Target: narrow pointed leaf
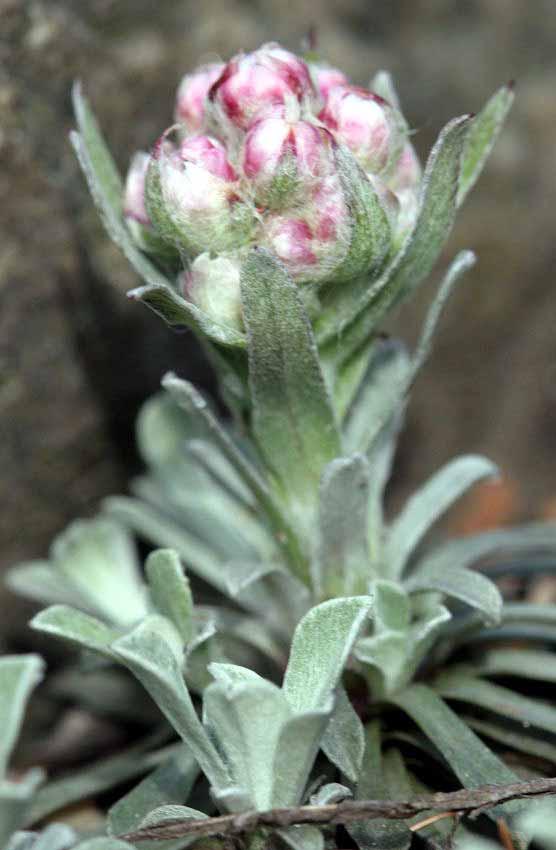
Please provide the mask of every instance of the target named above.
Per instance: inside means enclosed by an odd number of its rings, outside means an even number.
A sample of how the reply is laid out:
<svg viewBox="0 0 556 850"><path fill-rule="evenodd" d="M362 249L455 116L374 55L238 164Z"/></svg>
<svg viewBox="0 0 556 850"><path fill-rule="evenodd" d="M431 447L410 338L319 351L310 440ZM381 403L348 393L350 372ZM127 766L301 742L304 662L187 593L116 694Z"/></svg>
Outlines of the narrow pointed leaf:
<svg viewBox="0 0 556 850"><path fill-rule="evenodd" d="M318 355L310 324L297 288L281 265L266 251L256 250L251 253L242 270L242 302L249 343L249 376L253 405L253 429L261 450L283 489L283 497L299 503L300 507L314 502L322 470L326 464L340 453L340 440L330 400L320 368Z"/></svg>
<svg viewBox="0 0 556 850"><path fill-rule="evenodd" d="M163 378L162 384L179 406L189 415L200 421L223 454L265 511L274 528L285 538L288 550L296 560L295 563L299 565L300 556L297 541L293 532L277 506L266 484L255 467L234 443L209 408L204 398L189 382L178 379L174 374L170 373Z"/></svg>
<svg viewBox="0 0 556 850"><path fill-rule="evenodd" d="M366 593L372 575L369 559L369 545L367 527L370 469L367 459L360 453L347 458L339 458L328 464L323 473L320 490L319 517L316 550L312 566L312 579L318 598L332 598Z"/></svg>
<svg viewBox="0 0 556 850"><path fill-rule="evenodd" d="M336 296L335 313L328 311L326 318L319 323L318 332L319 346L332 341L337 337L342 337L342 351L344 356L354 351L369 338L388 310L427 276L438 258L451 230L455 216L457 187L459 179L461 155L470 122L468 115L451 120L442 131L429 156L423 179L419 214L413 230L400 251L375 283L362 287L359 293L347 290L342 300Z"/></svg>
<svg viewBox="0 0 556 850"><path fill-rule="evenodd" d="M517 777L468 727L431 688L421 684L414 684L393 697L390 700L408 714L440 751L464 787L471 788L486 784L501 784L515 782ZM489 814L496 818L503 812L512 812L519 808L519 804L509 803L492 810Z"/></svg>
<svg viewBox="0 0 556 850"><path fill-rule="evenodd" d="M503 745L556 764L556 741L549 741L546 733L542 733L538 737L524 730L522 722L511 727L506 723L501 723L499 717L495 720L487 720L482 717L467 716L462 718L469 726L481 735Z"/></svg>
<svg viewBox="0 0 556 850"><path fill-rule="evenodd" d="M318 710L336 686L353 645L371 609L373 601L370 597L362 596L330 600L311 609L297 627L293 637L289 661L284 678L283 689L289 704L297 712Z"/></svg>
<svg viewBox="0 0 556 850"><path fill-rule="evenodd" d="M324 850L324 837L321 831L316 827L308 825L298 825L284 829L275 830L285 844L293 850Z"/></svg>
<svg viewBox="0 0 556 850"><path fill-rule="evenodd" d="M277 807L301 804L309 776L319 749L323 734L331 715L333 703L329 695L322 700L317 708L296 714L285 721L279 735L272 768L273 779L272 792L272 805Z"/></svg>
<svg viewBox="0 0 556 850"><path fill-rule="evenodd" d="M479 177L493 148L514 100L513 84L508 84L499 89L489 100L473 121L464 146L457 198L457 205L461 205Z"/></svg>
<svg viewBox="0 0 556 850"><path fill-rule="evenodd" d="M434 683L435 690L446 698L460 701L481 707L527 726L533 726L556 735L556 709L547 703L526 697L512 690L464 673L455 672L440 675Z"/></svg>
<svg viewBox="0 0 556 850"><path fill-rule="evenodd" d="M397 577L401 575L411 555L422 539L444 512L472 486L479 481L497 474L497 467L486 458L475 455L468 455L456 459L445 466L424 484L410 500L390 527L384 556L390 576Z"/></svg>
<svg viewBox="0 0 556 850"><path fill-rule="evenodd" d="M41 680L43 675L44 663L38 655L31 654L27 655L6 655L0 659L0 728L2 732L0 738L0 780L4 777L12 750L18 737L29 697L32 691Z"/></svg>
<svg viewBox="0 0 556 850"><path fill-rule="evenodd" d="M492 649L481 655L475 668L480 675L493 676L509 676L547 682L556 684L556 654L547 651L524 649Z"/></svg>
<svg viewBox="0 0 556 850"><path fill-rule="evenodd" d="M56 573L49 561L45 560L36 560L17 565L7 570L4 579L4 583L12 592L30 599L47 605L60 603L82 608L87 608L87 602L75 587L71 587L63 576Z"/></svg>

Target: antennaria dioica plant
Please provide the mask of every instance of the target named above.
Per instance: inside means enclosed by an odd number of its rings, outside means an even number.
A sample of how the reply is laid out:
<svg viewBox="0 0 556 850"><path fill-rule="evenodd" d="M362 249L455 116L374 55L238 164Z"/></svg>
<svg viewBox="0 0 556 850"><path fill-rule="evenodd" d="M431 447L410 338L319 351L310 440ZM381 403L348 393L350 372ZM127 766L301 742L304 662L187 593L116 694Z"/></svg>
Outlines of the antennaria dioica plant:
<svg viewBox="0 0 556 850"><path fill-rule="evenodd" d="M121 717L143 718L145 736L133 749L74 775L23 792L31 799L9 830L30 826L72 801L144 777L107 812L106 831L113 837L171 821L345 799L408 798L436 784L434 777L470 788L516 781L508 751L556 764L556 708L536 696L538 683L555 684L556 613L553 606L504 601L488 571L501 574L503 565L526 576L545 567L556 546L556 526L542 523L449 540L431 548L424 541L437 520L473 485L498 473L491 461L476 455L460 456L435 473L393 519L384 514L384 497L412 384L428 356L445 301L475 261L470 250L457 254L441 281L414 351L380 333L386 319L420 287L443 250L458 209L481 173L513 100L511 87L500 88L477 115L455 118L442 130L422 171L389 74L379 71L367 90L352 86L341 72L271 45L185 76L179 90L175 125L163 134L149 154L136 154L124 187L86 99L76 85L74 147L106 228L144 282L128 295L147 304L171 326L188 326L203 342L231 417L223 422L193 385L173 374L164 376L162 393L144 404L136 432L147 471L132 483L132 495L109 498L98 518L77 521L54 541L49 559L16 566L7 577L13 590L50 605L33 619L32 628L70 642L81 651L70 685L83 703ZM254 831L242 842L249 848L286 846L306 850L336 846L334 829L306 825ZM372 820L345 827L358 848L409 848L412 823ZM156 547L141 570L131 534ZM422 833L440 840L448 822L440 820ZM510 817L520 807L512 802L491 813ZM13 710L19 717L27 691L23 684ZM114 837L102 839L108 850L126 846ZM163 844L177 848L193 844L183 837ZM32 841L22 833L9 846ZM38 660L18 662L35 670Z"/></svg>

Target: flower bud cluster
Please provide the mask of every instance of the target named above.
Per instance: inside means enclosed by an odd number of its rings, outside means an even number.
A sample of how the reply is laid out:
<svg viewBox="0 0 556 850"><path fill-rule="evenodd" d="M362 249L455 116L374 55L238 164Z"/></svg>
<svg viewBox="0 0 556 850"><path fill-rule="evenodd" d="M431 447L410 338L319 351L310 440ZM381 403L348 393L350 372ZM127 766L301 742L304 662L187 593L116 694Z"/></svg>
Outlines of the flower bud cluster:
<svg viewBox="0 0 556 850"><path fill-rule="evenodd" d="M342 268L342 280L346 281L346 260L353 252L353 240L363 238L355 225L351 199L357 187L346 187L346 178L338 164L339 147L347 147L361 168L356 179L371 185L391 231L392 247L410 226L416 214L420 167L398 110L377 94L353 85L340 70L318 63L308 63L276 44L268 44L251 53L235 56L227 63L211 63L184 77L179 87L175 111L176 124L162 135L149 155L142 153L133 158L126 185L123 212L133 233L144 250L150 250L149 233L179 252L186 269L177 280L186 298L220 322L242 328L239 292L240 269L247 250L254 245L266 246L282 261L297 284L333 282L336 269ZM378 259L372 249L373 234L368 234L369 272ZM356 252L359 258L368 250L362 243Z"/></svg>

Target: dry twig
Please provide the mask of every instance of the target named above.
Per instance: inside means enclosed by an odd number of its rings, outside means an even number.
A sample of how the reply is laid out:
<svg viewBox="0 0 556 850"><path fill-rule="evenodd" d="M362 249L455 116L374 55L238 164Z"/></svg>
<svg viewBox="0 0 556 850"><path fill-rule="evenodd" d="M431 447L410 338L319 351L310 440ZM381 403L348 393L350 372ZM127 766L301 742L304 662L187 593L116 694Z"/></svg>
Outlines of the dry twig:
<svg viewBox="0 0 556 850"><path fill-rule="evenodd" d="M224 836L233 836L251 832L260 827L286 828L298 824L332 825L379 818L394 819L406 819L427 810L436 810L470 814L478 810L483 810L512 800L556 793L556 778L530 780L504 785L485 785L478 788L418 797L405 801L370 800L366 801L346 801L336 804L282 808L262 812L256 811L199 819L185 819L170 821L122 835L122 839L131 842L219 835Z"/></svg>

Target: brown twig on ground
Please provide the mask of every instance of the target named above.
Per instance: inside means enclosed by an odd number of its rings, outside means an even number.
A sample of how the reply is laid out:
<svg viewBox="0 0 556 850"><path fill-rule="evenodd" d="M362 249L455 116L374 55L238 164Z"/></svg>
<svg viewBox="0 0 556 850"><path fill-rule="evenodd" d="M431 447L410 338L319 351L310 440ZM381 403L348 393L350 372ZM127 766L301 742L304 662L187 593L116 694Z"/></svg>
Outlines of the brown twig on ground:
<svg viewBox="0 0 556 850"><path fill-rule="evenodd" d="M122 835L121 839L131 842L217 835L224 836L233 836L251 832L260 827L285 828L299 824L332 825L379 818L394 819L406 819L427 810L436 810L470 814L478 810L483 810L513 800L547 794L556 794L556 777L519 782L506 785L485 785L478 788L416 797L406 801L371 800L365 801L349 801L319 806L305 806L274 809L262 812L256 811L199 819L183 819L170 821Z"/></svg>

